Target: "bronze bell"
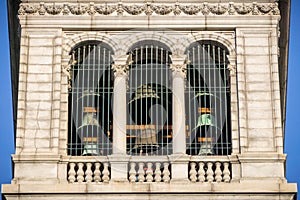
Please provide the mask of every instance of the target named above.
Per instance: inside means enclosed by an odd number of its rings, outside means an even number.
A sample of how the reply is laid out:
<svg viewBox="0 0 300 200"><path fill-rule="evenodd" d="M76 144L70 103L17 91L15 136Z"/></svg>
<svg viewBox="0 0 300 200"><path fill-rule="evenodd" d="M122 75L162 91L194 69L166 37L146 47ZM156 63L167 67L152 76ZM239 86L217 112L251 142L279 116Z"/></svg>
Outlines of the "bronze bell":
<svg viewBox="0 0 300 200"><path fill-rule="evenodd" d="M156 94L155 90L152 89L151 85L144 85L146 84L142 85L138 87L137 88L133 99L132 99L128 102L131 103L137 100L144 98L156 98L156 99L160 97Z"/></svg>
<svg viewBox="0 0 300 200"><path fill-rule="evenodd" d="M141 129L140 128L137 132L135 143L134 147L133 147L132 151L140 154L152 152L150 151L156 151L159 147L157 144L156 134L155 127L154 125L143 125L142 124Z"/></svg>

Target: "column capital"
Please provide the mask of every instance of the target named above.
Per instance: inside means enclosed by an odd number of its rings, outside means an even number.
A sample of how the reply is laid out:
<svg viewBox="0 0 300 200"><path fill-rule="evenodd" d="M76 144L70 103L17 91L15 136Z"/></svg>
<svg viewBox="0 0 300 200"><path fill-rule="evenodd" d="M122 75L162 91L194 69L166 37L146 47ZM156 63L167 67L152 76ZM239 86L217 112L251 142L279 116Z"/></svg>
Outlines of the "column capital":
<svg viewBox="0 0 300 200"><path fill-rule="evenodd" d="M170 65L170 69L176 74L174 75L179 75L183 77L184 79L186 76L186 56L184 55L171 55L172 64Z"/></svg>
<svg viewBox="0 0 300 200"><path fill-rule="evenodd" d="M126 64L122 65L118 64L120 65L116 64L114 64L113 63L112 68L114 71L114 75L115 77L122 76L128 76L129 66Z"/></svg>
<svg viewBox="0 0 300 200"><path fill-rule="evenodd" d="M128 76L129 66L129 65L131 62L130 56L128 55L115 55L113 56L114 64L112 64L112 68L114 71L114 75L115 77L122 76Z"/></svg>
<svg viewBox="0 0 300 200"><path fill-rule="evenodd" d="M236 60L235 56L231 55L227 55L229 56L227 57L229 62L227 67L230 72L230 75L233 76L236 74Z"/></svg>

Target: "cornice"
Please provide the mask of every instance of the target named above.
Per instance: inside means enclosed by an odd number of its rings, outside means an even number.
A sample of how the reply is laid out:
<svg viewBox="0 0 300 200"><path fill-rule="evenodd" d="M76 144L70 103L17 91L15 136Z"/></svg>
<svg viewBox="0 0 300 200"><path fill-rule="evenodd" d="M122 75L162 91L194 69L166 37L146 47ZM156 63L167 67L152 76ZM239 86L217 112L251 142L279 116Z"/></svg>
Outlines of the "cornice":
<svg viewBox="0 0 300 200"><path fill-rule="evenodd" d="M278 7L278 3L259 3L255 2L251 3L236 3L232 2L226 3L195 3L191 4L181 3L168 3L164 4L152 3L146 2L148 3L135 4L118 2L120 3L96 3L92 2L88 3L42 3L21 3L18 13L20 15L41 15L39 16L48 15L56 16L63 15L72 15L76 16L81 15L85 16L104 15L116 16L136 15L142 15L146 16L157 15L161 16L166 15L180 16L185 15L202 15L206 16L211 15L281 15Z"/></svg>

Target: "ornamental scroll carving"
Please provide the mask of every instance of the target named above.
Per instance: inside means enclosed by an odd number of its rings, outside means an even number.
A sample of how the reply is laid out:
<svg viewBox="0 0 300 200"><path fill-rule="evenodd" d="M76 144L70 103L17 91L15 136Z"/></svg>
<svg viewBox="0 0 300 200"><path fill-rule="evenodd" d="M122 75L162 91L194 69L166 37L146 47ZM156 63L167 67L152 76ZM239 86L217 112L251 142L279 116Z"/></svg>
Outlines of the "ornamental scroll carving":
<svg viewBox="0 0 300 200"><path fill-rule="evenodd" d="M172 4L142 3L132 4L119 2L114 4L94 3L95 2L85 3L45 3L21 3L18 13L20 15L91 15L149 15L206 15L276 15L280 15L280 13L277 2L273 3L235 3L231 2L227 3L207 3L207 2L195 4L179 3Z"/></svg>
<svg viewBox="0 0 300 200"><path fill-rule="evenodd" d="M176 73L180 75L185 78L186 78L186 70L187 72L186 64L171 64L170 67L171 70Z"/></svg>

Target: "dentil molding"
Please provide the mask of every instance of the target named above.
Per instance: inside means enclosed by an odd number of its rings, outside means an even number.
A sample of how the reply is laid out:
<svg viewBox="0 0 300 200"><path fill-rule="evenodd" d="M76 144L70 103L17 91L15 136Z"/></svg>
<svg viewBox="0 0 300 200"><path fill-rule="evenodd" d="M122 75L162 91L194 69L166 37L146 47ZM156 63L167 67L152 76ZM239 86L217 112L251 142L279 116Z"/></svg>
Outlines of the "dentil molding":
<svg viewBox="0 0 300 200"><path fill-rule="evenodd" d="M87 15L85 16L94 15L148 15L146 16L155 15L206 15L204 16L211 15L281 15L278 7L278 3L238 3L231 2L227 3L195 3L191 4L183 3L163 4L149 3L133 4L118 2L120 3L96 3L92 2L88 3L21 3L18 12L19 15L68 15Z"/></svg>

